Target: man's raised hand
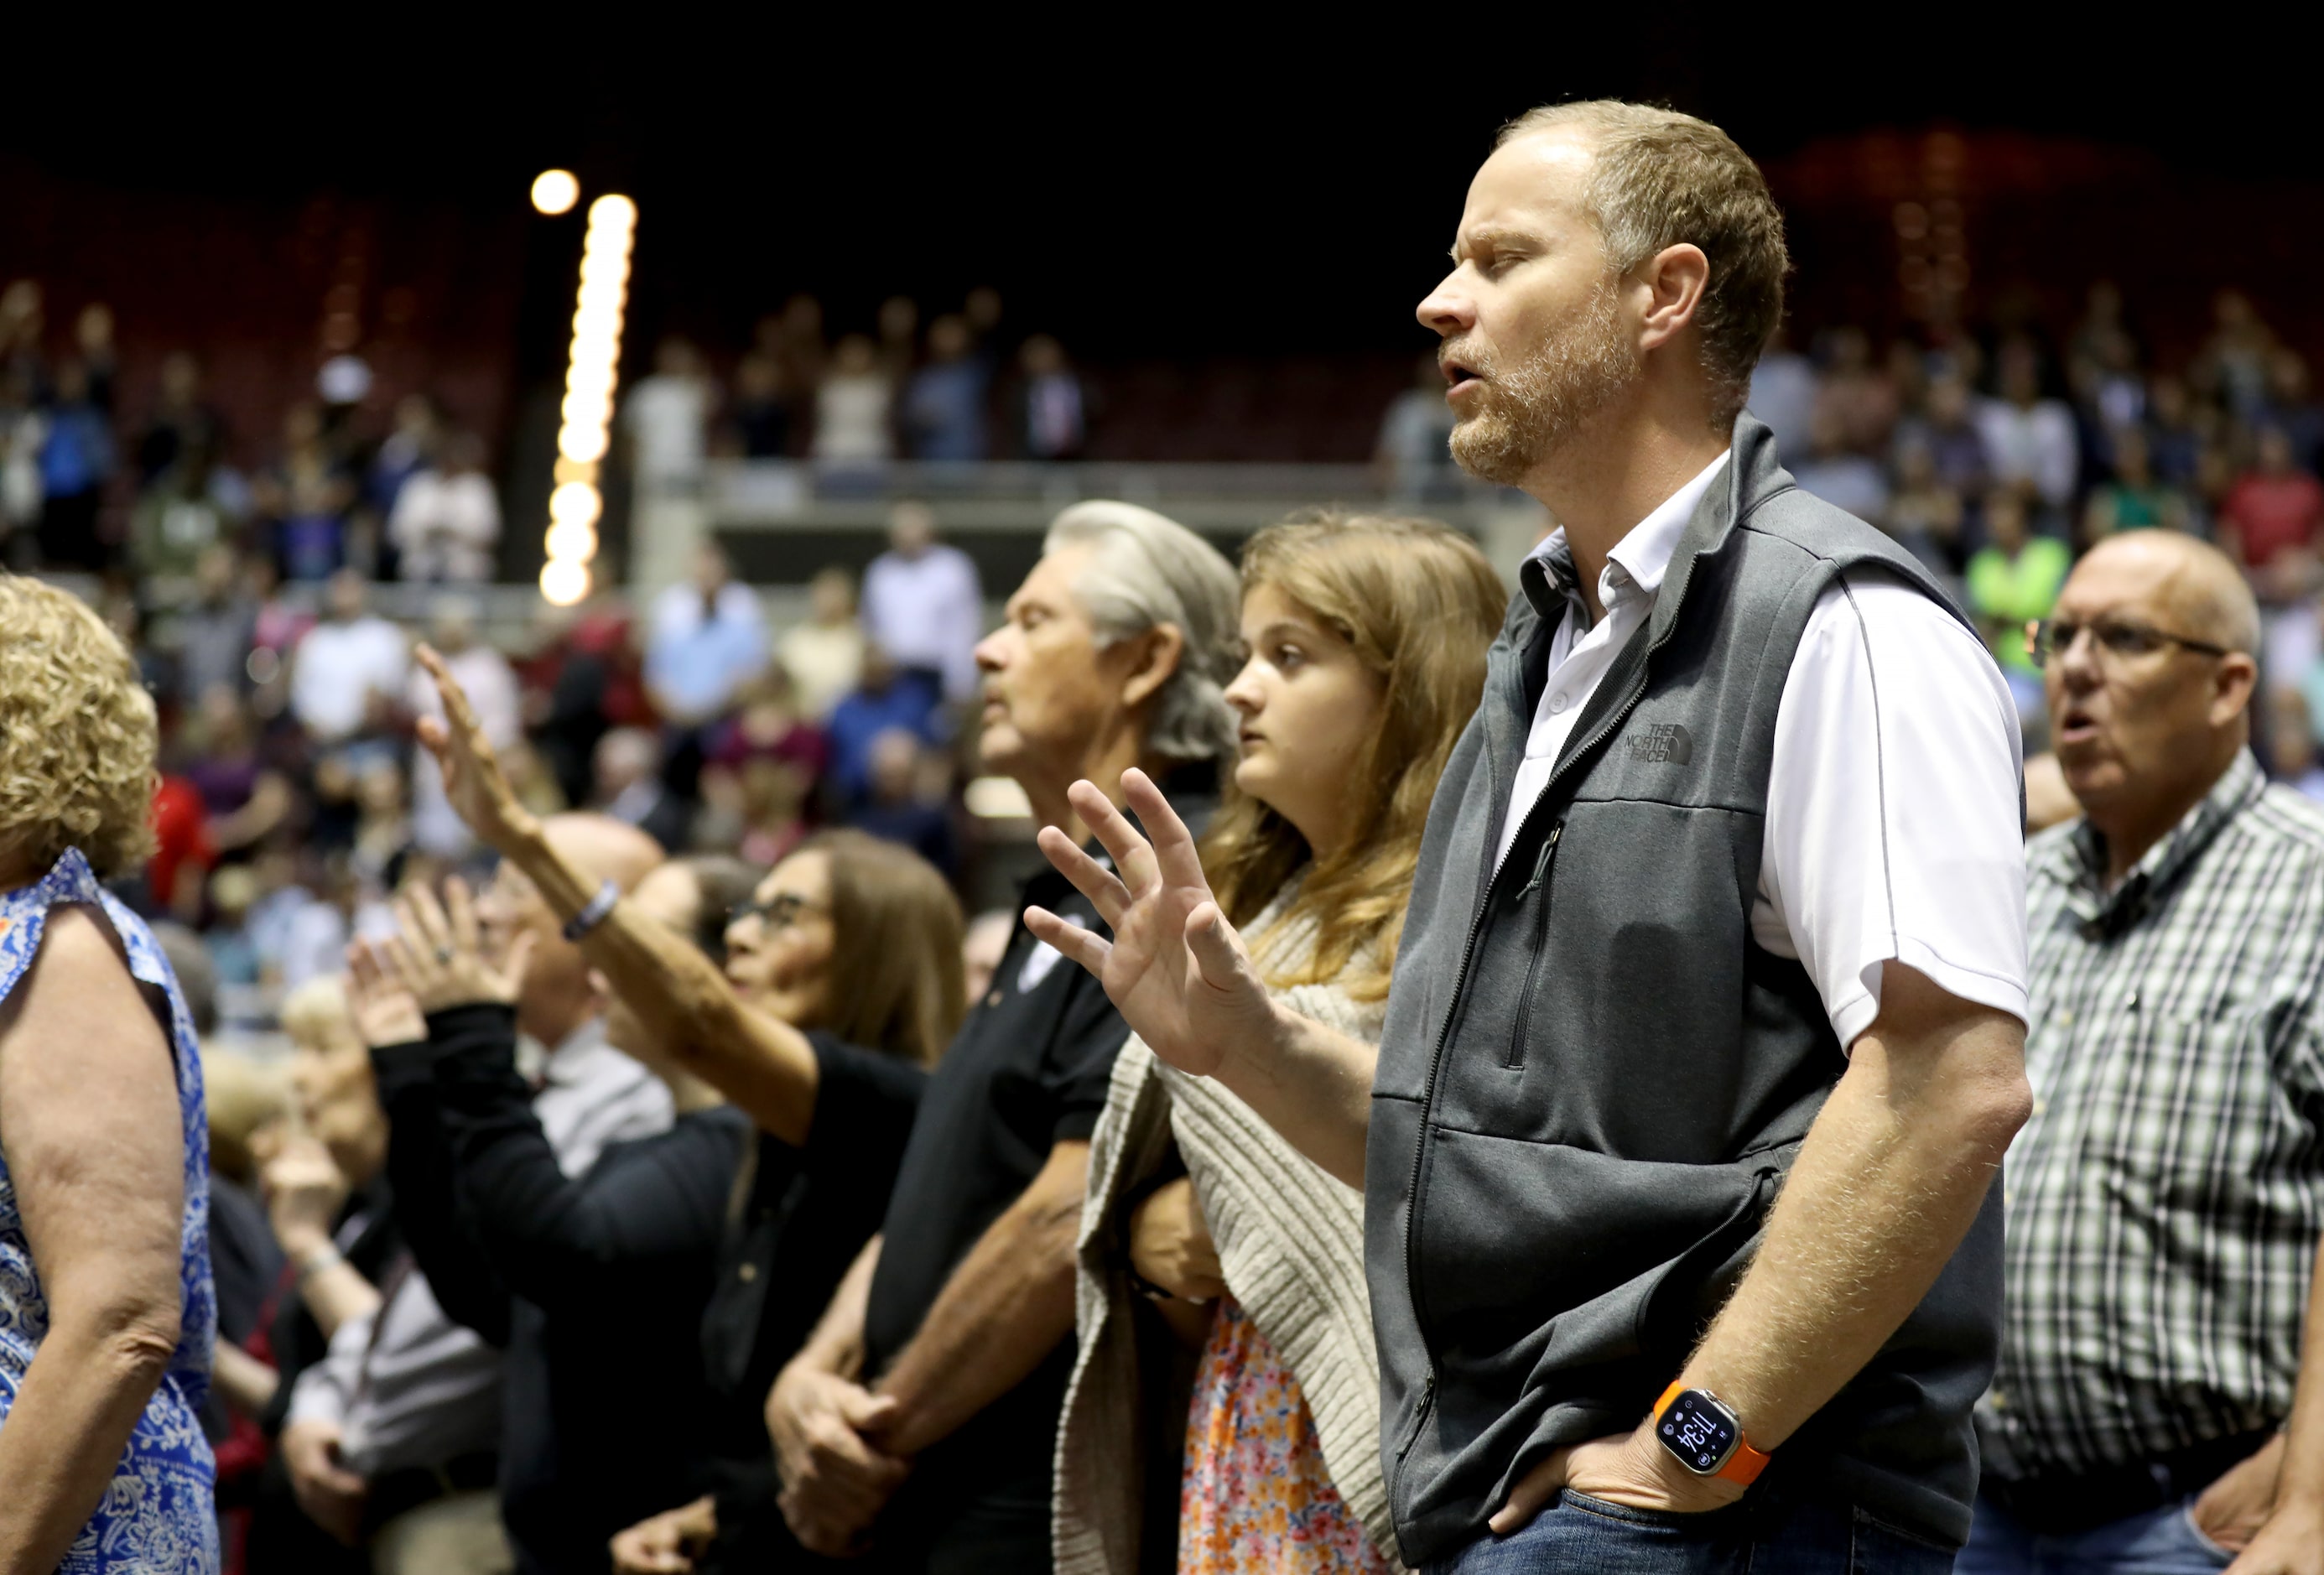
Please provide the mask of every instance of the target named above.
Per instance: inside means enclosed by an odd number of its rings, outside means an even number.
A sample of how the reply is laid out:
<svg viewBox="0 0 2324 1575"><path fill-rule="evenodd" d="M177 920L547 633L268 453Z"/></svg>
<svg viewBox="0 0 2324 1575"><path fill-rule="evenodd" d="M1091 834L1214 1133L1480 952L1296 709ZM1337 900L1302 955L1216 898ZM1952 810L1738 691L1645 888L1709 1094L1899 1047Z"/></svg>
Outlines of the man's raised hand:
<svg viewBox="0 0 2324 1575"><path fill-rule="evenodd" d="M1028 907L1025 920L1034 935L1098 977L1126 1021L1165 1062L1194 1074L1213 1074L1231 1053L1262 1047L1275 1024L1274 1006L1243 944L1217 904L1202 869L1194 837L1148 775L1133 768L1120 778L1125 797L1152 836L1150 843L1090 781L1076 782L1068 794L1072 806L1113 860L1110 871L1055 827L1044 827L1038 839L1046 856L1094 907L1114 935L1111 942L1038 907Z"/></svg>

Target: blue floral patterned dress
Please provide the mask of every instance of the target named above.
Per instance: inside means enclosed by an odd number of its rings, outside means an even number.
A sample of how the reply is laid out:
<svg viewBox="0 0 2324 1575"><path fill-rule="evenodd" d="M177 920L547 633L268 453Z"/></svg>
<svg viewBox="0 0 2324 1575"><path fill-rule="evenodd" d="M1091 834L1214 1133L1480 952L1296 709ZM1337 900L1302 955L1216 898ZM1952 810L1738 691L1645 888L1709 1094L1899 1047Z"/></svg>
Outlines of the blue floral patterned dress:
<svg viewBox="0 0 2324 1575"><path fill-rule="evenodd" d="M0 999L15 987L35 957L50 908L60 902L100 907L123 943L134 976L168 994L184 1138L184 1207L181 1226L181 1333L176 1354L139 1422L112 1483L58 1570L63 1575L212 1575L218 1565L212 1454L198 1418L207 1388L217 1320L209 1255L208 1142L200 1065L189 1013L165 958L145 924L100 886L80 852L69 850L42 881L0 895ZM48 1326L48 1305L28 1249L4 1151L0 1151L0 1427Z"/></svg>

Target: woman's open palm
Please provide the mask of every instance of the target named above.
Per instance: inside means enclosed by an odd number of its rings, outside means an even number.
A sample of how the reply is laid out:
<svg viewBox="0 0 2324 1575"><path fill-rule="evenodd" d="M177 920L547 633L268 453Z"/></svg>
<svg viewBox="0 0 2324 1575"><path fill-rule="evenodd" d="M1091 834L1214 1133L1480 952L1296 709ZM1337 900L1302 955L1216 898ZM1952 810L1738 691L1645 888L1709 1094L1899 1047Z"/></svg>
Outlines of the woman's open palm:
<svg viewBox="0 0 2324 1575"><path fill-rule="evenodd" d="M456 875L447 878L443 903L423 885L408 886L394 900L400 930L383 948L401 983L424 1013L472 1004L512 1005L518 999L535 938L530 930L487 932L480 922L466 881Z"/></svg>
<svg viewBox="0 0 2324 1575"><path fill-rule="evenodd" d="M1239 936L1222 912L1203 873L1193 835L1145 772L1132 769L1121 778L1125 797L1152 835L1149 843L1093 783L1075 783L1069 800L1113 861L1110 870L1054 826L1039 833L1041 851L1093 906L1114 935L1111 942L1039 907L1027 909L1027 923L1035 935L1098 977L1124 1019L1165 1062L1194 1074L1211 1075L1231 1051L1262 1043L1274 1020L1274 1007Z"/></svg>

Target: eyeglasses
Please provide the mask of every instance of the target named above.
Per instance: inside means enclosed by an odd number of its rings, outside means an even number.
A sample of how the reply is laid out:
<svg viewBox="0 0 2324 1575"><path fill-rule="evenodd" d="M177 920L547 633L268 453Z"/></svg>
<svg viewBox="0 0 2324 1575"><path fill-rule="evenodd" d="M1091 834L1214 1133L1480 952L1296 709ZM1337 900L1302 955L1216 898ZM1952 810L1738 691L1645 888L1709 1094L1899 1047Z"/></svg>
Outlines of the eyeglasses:
<svg viewBox="0 0 2324 1575"><path fill-rule="evenodd" d="M753 898L735 906L729 914L729 926L752 916L762 918L770 929L779 930L796 925L802 915L830 912L828 905L812 902L796 893L783 892L763 900Z"/></svg>
<svg viewBox="0 0 2324 1575"><path fill-rule="evenodd" d="M2046 668L2050 662L2070 650L2085 630L2091 635L2100 659L2111 663L2125 662L2152 654L2171 644L2208 656L2221 657L2230 654L2228 648L2173 634L2132 620L2101 619L2086 623L2070 620L2052 619L2031 622L2026 626L2026 652L2037 667Z"/></svg>

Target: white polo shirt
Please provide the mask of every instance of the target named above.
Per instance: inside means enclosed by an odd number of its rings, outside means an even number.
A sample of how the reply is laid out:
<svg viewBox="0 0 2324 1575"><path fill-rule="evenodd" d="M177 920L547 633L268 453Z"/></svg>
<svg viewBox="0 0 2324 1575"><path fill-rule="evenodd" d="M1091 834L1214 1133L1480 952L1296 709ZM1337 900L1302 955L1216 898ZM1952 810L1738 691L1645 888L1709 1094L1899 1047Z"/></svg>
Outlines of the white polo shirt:
<svg viewBox="0 0 2324 1575"><path fill-rule="evenodd" d="M2026 1018L2026 946L2019 731L2011 695L1984 643L1930 598L1881 573L1839 575L1812 608L1779 702L1753 935L1762 947L1807 967L1842 1046L1850 1045L1877 1017L1882 964L1893 959L1911 966L1952 995ZM1574 725L1620 649L1651 612L1671 558L1700 500L1729 464L1723 454L1637 524L1611 550L1598 585L1605 616L1586 631L1569 615L1553 636L1545 684L1511 797L1497 860L1505 858ZM1562 527L1533 553L1545 558L1563 539Z"/></svg>

